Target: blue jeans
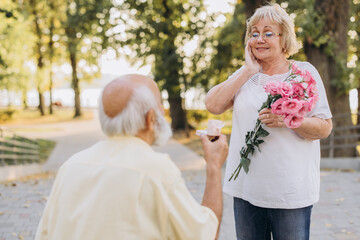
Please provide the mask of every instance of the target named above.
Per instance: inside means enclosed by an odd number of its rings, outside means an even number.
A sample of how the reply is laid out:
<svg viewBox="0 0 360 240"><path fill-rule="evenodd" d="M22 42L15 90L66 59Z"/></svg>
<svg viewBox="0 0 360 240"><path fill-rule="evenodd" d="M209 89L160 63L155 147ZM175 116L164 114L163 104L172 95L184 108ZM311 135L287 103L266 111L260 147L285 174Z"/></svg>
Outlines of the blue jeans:
<svg viewBox="0 0 360 240"><path fill-rule="evenodd" d="M234 197L234 211L235 221L237 240L271 240L271 234L274 240L308 240L310 231L310 220L312 205L304 208L294 209L275 209L258 207L251 204L250 203L239 198Z"/></svg>

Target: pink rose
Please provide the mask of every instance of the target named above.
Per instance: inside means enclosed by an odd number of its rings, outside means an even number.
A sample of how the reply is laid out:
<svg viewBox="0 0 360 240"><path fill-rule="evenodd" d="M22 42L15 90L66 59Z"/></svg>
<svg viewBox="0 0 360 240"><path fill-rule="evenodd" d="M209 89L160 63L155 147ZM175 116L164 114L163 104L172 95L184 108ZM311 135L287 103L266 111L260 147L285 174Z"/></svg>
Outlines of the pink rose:
<svg viewBox="0 0 360 240"><path fill-rule="evenodd" d="M299 101L301 102L302 106L298 112L297 116L303 117L308 112L310 108L310 106L309 102L302 100Z"/></svg>
<svg viewBox="0 0 360 240"><path fill-rule="evenodd" d="M309 97L314 97L312 96L317 95L317 88L315 84L309 84L307 87L306 92Z"/></svg>
<svg viewBox="0 0 360 240"><path fill-rule="evenodd" d="M278 88L278 92L283 98L287 98L293 94L293 90L291 85L286 83L281 83Z"/></svg>
<svg viewBox="0 0 360 240"><path fill-rule="evenodd" d="M282 109L284 113L294 115L298 114L299 110L301 109L303 105L301 101L296 99L288 99L282 103Z"/></svg>
<svg viewBox="0 0 360 240"><path fill-rule="evenodd" d="M282 109L282 103L287 99L281 98L280 98L271 105L271 109L272 113L279 115L285 114L284 113Z"/></svg>
<svg viewBox="0 0 360 240"><path fill-rule="evenodd" d="M276 82L271 82L264 87L265 88L265 92L270 94L274 96L280 93L278 93L278 88L280 84L281 83L274 81Z"/></svg>
<svg viewBox="0 0 360 240"><path fill-rule="evenodd" d="M300 99L305 97L304 90L301 84L297 83L293 83L292 85L293 89L293 94L297 96L295 97L298 99Z"/></svg>
<svg viewBox="0 0 360 240"><path fill-rule="evenodd" d="M292 73L296 75L302 75L302 71L299 69L297 65L293 64L292 64L291 68L292 66Z"/></svg>
<svg viewBox="0 0 360 240"><path fill-rule="evenodd" d="M305 71L302 75L304 81L308 84L316 84L316 82L313 78L310 72L309 71Z"/></svg>
<svg viewBox="0 0 360 240"><path fill-rule="evenodd" d="M309 111L312 111L315 106L317 101L318 101L318 95L316 95L314 96L307 99L307 100L309 108Z"/></svg>
<svg viewBox="0 0 360 240"><path fill-rule="evenodd" d="M290 115L290 114L286 116L285 116L284 120L283 120L285 124L288 128L296 128L300 127L304 119L305 118L298 116L294 115Z"/></svg>

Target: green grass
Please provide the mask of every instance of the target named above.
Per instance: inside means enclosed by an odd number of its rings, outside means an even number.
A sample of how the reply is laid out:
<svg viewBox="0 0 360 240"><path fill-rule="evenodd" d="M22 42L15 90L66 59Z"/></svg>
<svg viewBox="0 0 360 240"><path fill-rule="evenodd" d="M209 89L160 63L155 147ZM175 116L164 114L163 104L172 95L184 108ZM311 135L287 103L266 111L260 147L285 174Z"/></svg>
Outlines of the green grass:
<svg viewBox="0 0 360 240"><path fill-rule="evenodd" d="M19 109L4 109L0 110L0 122L2 126L11 125L19 125L38 124L55 123L69 121L88 120L93 118L93 110L86 109L82 109L82 116L78 118L74 119L74 109L70 108L59 108L54 110L54 114L49 116L48 112L45 116L41 116L38 110L36 109L23 110ZM41 139L33 139L39 146L39 154L40 156L39 163L45 163L56 145L56 142L51 140ZM30 131L34 131L34 129L38 131L52 131L55 129L45 128L40 127L38 128L32 128L29 130L26 128L18 128ZM9 160L5 162L11 165L15 162ZM28 141L25 139L21 139L21 141ZM21 164L21 162L18 163Z"/></svg>
<svg viewBox="0 0 360 240"><path fill-rule="evenodd" d="M51 140L39 139L34 140L38 143L39 147L40 163L42 163L46 162L51 153L55 147L56 146L56 142Z"/></svg>
<svg viewBox="0 0 360 240"><path fill-rule="evenodd" d="M39 153L39 159L37 160L25 159L20 159L16 161L12 159L4 159L4 163L7 165L11 165L26 164L35 162L38 163L42 163L46 162L51 153L56 145L56 142L51 140L41 139L36 139L32 140L24 137L17 136L15 137L5 137L6 139L11 140L15 140L20 142L32 144L36 144L38 145ZM4 151L1 153L8 154L9 154L21 156L27 155L26 153L9 151ZM15 146L11 143L4 141L6 142L2 142L2 145L9 147L13 147ZM21 148L22 147L16 146L17 148ZM33 156L33 154L32 154L28 156Z"/></svg>
<svg viewBox="0 0 360 240"><path fill-rule="evenodd" d="M40 112L36 109L20 110L22 109L4 109L0 110L0 122L2 125L11 124L11 125L16 124L38 124L53 123L69 121L78 120L88 120L93 118L93 110L86 109L82 109L82 116L74 119L74 108L59 108L54 110L54 114L51 115L47 112L45 116L41 116Z"/></svg>

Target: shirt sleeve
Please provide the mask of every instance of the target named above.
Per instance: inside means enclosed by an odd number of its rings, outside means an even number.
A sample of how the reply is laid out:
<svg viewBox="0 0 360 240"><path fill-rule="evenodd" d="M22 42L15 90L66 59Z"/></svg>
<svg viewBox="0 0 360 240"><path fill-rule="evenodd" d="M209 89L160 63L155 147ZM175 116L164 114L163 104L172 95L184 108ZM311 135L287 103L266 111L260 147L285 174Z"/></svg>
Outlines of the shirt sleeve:
<svg viewBox="0 0 360 240"><path fill-rule="evenodd" d="M315 80L318 94L318 100L313 110L309 113L308 114L309 117L318 117L324 119L328 119L332 118L332 116L328 102L326 93L324 85L320 75L314 66L309 63L305 62L307 63L304 63L304 70L305 70L309 71Z"/></svg>
<svg viewBox="0 0 360 240"><path fill-rule="evenodd" d="M215 239L219 222L214 212L210 209L199 204L192 196L188 190L183 179L179 176L169 190L169 198L167 204L168 212L167 231L168 239L184 239L208 240Z"/></svg>

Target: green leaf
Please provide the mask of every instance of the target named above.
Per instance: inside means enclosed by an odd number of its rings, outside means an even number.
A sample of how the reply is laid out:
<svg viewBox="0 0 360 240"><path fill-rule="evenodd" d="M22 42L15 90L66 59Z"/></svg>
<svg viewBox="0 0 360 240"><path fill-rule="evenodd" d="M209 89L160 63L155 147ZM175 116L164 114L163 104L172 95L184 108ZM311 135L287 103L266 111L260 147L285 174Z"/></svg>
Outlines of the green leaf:
<svg viewBox="0 0 360 240"><path fill-rule="evenodd" d="M251 160L248 158L242 158L241 161L241 163L243 167L245 172L248 173L249 169L249 167Z"/></svg>
<svg viewBox="0 0 360 240"><path fill-rule="evenodd" d="M256 137L265 137L269 135L269 132L265 130L262 126L260 126L256 134Z"/></svg>

